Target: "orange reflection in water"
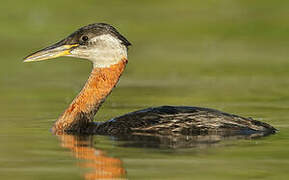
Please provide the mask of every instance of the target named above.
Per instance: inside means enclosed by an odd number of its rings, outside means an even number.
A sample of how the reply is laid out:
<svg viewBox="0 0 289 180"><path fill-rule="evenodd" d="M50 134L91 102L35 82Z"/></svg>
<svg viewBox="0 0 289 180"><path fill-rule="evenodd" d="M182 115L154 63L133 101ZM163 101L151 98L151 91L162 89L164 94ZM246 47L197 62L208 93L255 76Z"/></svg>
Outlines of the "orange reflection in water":
<svg viewBox="0 0 289 180"><path fill-rule="evenodd" d="M107 156L106 152L93 148L93 141L92 136L84 136L64 135L57 135L61 141L61 145L62 147L70 149L74 156L78 159L82 160L86 160L86 161L78 164L80 167L93 169L93 171L87 173L86 172L84 176L86 180L109 179L117 180L118 179L126 179L125 176L126 173L124 168L122 166L122 162L120 159Z"/></svg>

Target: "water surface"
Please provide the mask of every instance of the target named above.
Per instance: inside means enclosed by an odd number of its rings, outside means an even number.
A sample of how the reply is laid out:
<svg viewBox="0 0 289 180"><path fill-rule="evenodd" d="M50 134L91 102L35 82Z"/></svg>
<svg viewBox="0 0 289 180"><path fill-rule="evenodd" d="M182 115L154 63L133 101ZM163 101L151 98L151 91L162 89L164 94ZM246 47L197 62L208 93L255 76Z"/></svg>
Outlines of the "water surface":
<svg viewBox="0 0 289 180"><path fill-rule="evenodd" d="M289 39L288 2L278 1L209 1L205 3L201 1L147 1L143 2L131 1L122 2L62 1L37 2L28 0L23 4L16 5L13 1L1 3L0 55L0 179L94 179L98 178L133 179L216 179L224 180L235 179L288 179L289 161L289 62L288 45ZM223 111L254 118L271 124L280 130L277 134L257 139L233 139L217 140L212 137L201 142L185 146L181 142L188 142L190 138L163 140L155 140L140 141L103 136L54 136L49 130L53 123L64 110L81 88L88 76L91 66L87 61L70 58L61 58L44 62L23 64L22 58L34 51L57 41L81 26L93 22L108 22L118 26L120 30L133 44L129 51L129 64L119 84L104 104L94 120L99 121L107 120L125 113L152 106L169 105L188 105L215 108Z"/></svg>

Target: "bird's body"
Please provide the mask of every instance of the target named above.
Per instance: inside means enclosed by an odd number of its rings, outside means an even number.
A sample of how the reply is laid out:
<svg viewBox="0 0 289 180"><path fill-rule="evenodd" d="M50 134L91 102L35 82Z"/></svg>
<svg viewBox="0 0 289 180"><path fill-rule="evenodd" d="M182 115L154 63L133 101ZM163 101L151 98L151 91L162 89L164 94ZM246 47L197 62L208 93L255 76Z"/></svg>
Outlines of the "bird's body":
<svg viewBox="0 0 289 180"><path fill-rule="evenodd" d="M201 135L216 134L225 136L236 135L248 135L258 133L262 135L267 135L275 132L274 128L268 124L248 118L244 118L239 116L218 111L213 109L187 106L162 106L158 107L155 107L132 112L105 122L88 124L86 128L80 129L80 133L91 134L113 135L134 134L144 134L167 135Z"/></svg>
<svg viewBox="0 0 289 180"><path fill-rule="evenodd" d="M32 54L25 58L25 61L35 61L53 58L60 56L70 56L88 59L93 62L93 69L89 78L83 89L70 105L58 119L53 126L53 131L57 133L65 132L74 133L99 134L110 135L145 133L166 135L171 134L193 135L218 133L223 135L242 134L253 134L257 132L265 135L273 133L277 130L268 124L248 118L245 118L211 109L205 108L181 106L163 106L154 108L150 108L134 112L115 118L106 122L96 123L92 121L100 106L116 85L127 64L127 49L130 43L110 25L102 23L96 23L81 28L63 40L49 47Z"/></svg>

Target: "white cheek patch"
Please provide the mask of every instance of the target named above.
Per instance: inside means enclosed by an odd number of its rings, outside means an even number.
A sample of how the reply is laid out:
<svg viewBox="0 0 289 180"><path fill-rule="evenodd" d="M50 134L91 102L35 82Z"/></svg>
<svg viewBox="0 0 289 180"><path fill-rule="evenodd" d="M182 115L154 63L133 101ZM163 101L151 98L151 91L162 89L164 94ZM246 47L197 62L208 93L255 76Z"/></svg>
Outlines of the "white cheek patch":
<svg viewBox="0 0 289 180"><path fill-rule="evenodd" d="M122 44L120 40L113 36L109 34L105 34L93 38L89 40L87 48L86 46L85 46L74 49L76 50L71 51L71 55L73 56L87 59L93 62L94 67L108 67L114 64L116 64L121 60L125 58L127 59L127 50L126 46Z"/></svg>

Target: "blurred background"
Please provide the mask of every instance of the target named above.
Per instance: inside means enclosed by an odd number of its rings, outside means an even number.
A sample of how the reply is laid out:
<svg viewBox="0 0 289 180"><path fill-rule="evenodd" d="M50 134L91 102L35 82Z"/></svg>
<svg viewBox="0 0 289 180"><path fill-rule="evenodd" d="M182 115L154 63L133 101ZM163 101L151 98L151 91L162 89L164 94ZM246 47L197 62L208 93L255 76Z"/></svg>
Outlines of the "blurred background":
<svg viewBox="0 0 289 180"><path fill-rule="evenodd" d="M286 179L289 168L288 142L289 134L289 67L289 12L289 1L279 0L272 1L268 0L221 0L137 1L130 0L122 1L101 1L89 0L85 1L67 0L34 1L30 0L20 1L1 1L0 13L0 143L0 179L58 179L82 179L84 170L74 164L79 161L72 157L67 149L62 148L58 139L49 132L50 127L80 90L87 78L92 65L86 60L64 57L38 63L22 63L24 56L60 40L82 26L97 22L106 22L116 27L133 45L129 50L129 64L117 87L106 101L97 115L96 120L105 120L137 109L162 105L186 105L210 107L224 111L254 118L272 124L281 130L278 134L256 141L244 141L234 142L234 146L213 149L167 150L137 149L120 147L108 137L93 137L99 141L93 145L122 160L128 178L133 179L204 179Z"/></svg>

